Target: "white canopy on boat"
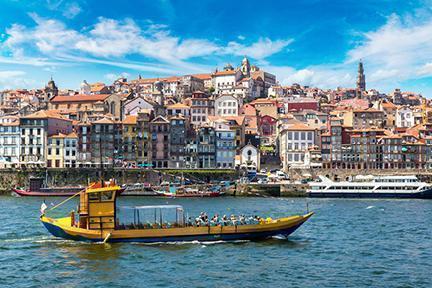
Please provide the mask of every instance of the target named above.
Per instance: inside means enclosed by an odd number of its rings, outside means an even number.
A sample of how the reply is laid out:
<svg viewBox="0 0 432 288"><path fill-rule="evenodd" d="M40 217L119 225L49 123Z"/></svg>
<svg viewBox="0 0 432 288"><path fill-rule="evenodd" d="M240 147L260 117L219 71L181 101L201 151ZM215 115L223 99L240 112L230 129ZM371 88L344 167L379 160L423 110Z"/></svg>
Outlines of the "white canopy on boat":
<svg viewBox="0 0 432 288"><path fill-rule="evenodd" d="M123 209L140 209L138 210L145 209L182 209L184 208L180 205L149 205L145 206L122 206L118 208Z"/></svg>

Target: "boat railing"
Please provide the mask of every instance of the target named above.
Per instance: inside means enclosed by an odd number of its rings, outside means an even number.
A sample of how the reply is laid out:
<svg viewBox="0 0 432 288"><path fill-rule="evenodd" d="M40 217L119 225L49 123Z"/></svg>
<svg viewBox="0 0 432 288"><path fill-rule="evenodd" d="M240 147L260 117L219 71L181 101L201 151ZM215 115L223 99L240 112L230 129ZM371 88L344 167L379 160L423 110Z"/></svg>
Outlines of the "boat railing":
<svg viewBox="0 0 432 288"><path fill-rule="evenodd" d="M271 218L265 219L255 216L240 215L237 217L233 215L229 217L218 217L209 219L208 216L205 220L199 217L189 217L189 215L185 216L184 213L183 207L179 205L160 205L156 206L120 207L120 210L126 210L133 211L133 218L131 217L124 219L116 218L116 230L123 230L146 229L186 228L184 227L217 227L230 226L253 225L263 223L263 221L271 221ZM175 218L169 218L167 211L175 211ZM151 212L151 219L143 217L144 216L149 216L149 212L145 215L145 211Z"/></svg>

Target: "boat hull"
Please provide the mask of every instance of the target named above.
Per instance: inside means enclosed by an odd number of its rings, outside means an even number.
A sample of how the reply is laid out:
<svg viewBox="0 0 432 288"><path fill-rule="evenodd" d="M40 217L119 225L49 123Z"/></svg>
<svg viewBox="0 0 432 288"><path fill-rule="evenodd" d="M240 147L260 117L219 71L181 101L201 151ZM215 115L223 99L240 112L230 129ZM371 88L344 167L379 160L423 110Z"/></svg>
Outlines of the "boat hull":
<svg viewBox="0 0 432 288"><path fill-rule="evenodd" d="M175 198L206 198L211 197L211 198L215 197L219 197L225 194L223 193L215 192L211 192L209 193L183 193L179 194L167 193L158 193L157 195L162 197Z"/></svg>
<svg viewBox="0 0 432 288"><path fill-rule="evenodd" d="M402 193L394 192L396 193L388 192L383 193L381 192L361 192L357 193L351 192L308 192L306 196L313 198L372 198L376 198L411 199L432 199L432 189L427 189L427 190L415 193Z"/></svg>
<svg viewBox="0 0 432 288"><path fill-rule="evenodd" d="M286 237L291 234L313 215L313 212L302 216L295 216L279 219L267 224L246 225L232 226L200 227L171 228L159 229L138 229L124 230L98 231L82 229L65 225L70 218L62 218L58 222L54 219L43 217L41 219L42 223L51 234L57 237L74 240L83 241L101 242L110 234L106 242L131 242L154 243L162 242L217 241L257 240L264 239L274 236L281 235Z"/></svg>
<svg viewBox="0 0 432 288"><path fill-rule="evenodd" d="M48 191L32 191L13 188L11 193L14 193L20 196L24 196L45 197L57 197L68 196L72 196L79 192L84 188L80 187L74 188L76 187L66 190L68 191L61 190L51 189Z"/></svg>

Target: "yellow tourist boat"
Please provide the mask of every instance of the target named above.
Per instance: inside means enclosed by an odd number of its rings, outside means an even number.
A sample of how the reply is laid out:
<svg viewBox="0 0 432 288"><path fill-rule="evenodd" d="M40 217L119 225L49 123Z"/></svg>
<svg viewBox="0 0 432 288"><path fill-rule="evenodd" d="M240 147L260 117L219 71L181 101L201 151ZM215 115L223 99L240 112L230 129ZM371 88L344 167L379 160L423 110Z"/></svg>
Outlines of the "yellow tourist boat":
<svg viewBox="0 0 432 288"><path fill-rule="evenodd" d="M146 243L188 241L251 240L262 239L278 235L288 236L298 228L314 214L312 212L304 215L299 215L276 219L261 219L255 223L232 225L223 224L211 225L210 224L197 226L186 219L182 206L177 205L145 206L135 207L126 207L128 211L133 211L133 222L131 217L129 224L121 224L117 214L121 207L116 207L116 198L123 189L112 181L108 183L102 182L95 182L78 194L80 198L79 210L76 216L74 211L67 217L54 219L46 216L43 210L40 220L52 235L67 239L100 242L142 242ZM163 211L175 212L175 220L168 222ZM144 223L142 220L144 215L143 211L152 213L152 221Z"/></svg>

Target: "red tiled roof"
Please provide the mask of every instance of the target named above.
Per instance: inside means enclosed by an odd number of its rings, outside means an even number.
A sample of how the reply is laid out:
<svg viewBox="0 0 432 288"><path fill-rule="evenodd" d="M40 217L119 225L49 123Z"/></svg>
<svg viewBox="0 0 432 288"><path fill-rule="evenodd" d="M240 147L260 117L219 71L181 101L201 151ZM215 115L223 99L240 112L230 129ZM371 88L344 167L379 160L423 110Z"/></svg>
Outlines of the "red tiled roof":
<svg viewBox="0 0 432 288"><path fill-rule="evenodd" d="M67 119L63 117L59 114L57 110L41 110L26 116L21 117L27 119L39 119L54 118L72 122L72 120Z"/></svg>
<svg viewBox="0 0 432 288"><path fill-rule="evenodd" d="M236 71L232 70L228 71L219 71L214 73L213 75L218 76L233 75L237 74L236 73Z"/></svg>
<svg viewBox="0 0 432 288"><path fill-rule="evenodd" d="M211 78L211 74L207 73L203 74L194 74L190 75L192 76L199 79L204 80L210 80Z"/></svg>
<svg viewBox="0 0 432 288"><path fill-rule="evenodd" d="M111 95L109 94L102 94L90 95L76 94L78 95L66 96L56 96L49 101L52 103L58 103L77 102L92 102L103 101Z"/></svg>

